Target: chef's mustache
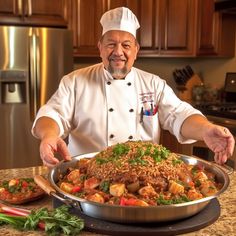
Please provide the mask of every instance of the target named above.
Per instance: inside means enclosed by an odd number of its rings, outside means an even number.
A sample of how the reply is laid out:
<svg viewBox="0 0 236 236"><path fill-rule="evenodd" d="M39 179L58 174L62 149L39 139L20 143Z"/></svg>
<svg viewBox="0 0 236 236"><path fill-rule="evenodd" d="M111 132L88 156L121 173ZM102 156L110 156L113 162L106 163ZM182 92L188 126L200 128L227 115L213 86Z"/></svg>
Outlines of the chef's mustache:
<svg viewBox="0 0 236 236"><path fill-rule="evenodd" d="M124 56L116 56L112 55L109 57L109 61L114 60L120 60L127 61L127 58Z"/></svg>

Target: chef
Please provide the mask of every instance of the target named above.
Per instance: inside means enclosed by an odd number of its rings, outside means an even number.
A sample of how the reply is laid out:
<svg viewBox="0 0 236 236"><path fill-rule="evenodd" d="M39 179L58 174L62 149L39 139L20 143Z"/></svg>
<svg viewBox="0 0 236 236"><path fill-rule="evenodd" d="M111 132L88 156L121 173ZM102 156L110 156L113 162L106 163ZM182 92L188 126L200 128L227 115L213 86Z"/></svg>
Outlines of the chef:
<svg viewBox="0 0 236 236"><path fill-rule="evenodd" d="M33 135L41 140L40 149L40 155L44 164L52 168L59 160L55 157L55 153L59 153L65 160L70 160L72 156L87 153L100 151L113 144L130 140L151 140L158 144L161 129L169 130L177 138L180 143L191 143L197 140L204 140L210 149L215 152L215 160L219 163L224 163L233 152L234 144L234 139L228 129L211 123L197 110L187 103L180 100L164 80L157 76L133 67L139 49L139 45L136 39L136 31L140 26L136 17L128 8L118 7L105 13L102 17L100 22L103 28L102 36L98 43L102 63L76 70L62 78L58 89L48 102L40 108L32 128ZM63 140L68 137L68 144Z"/></svg>

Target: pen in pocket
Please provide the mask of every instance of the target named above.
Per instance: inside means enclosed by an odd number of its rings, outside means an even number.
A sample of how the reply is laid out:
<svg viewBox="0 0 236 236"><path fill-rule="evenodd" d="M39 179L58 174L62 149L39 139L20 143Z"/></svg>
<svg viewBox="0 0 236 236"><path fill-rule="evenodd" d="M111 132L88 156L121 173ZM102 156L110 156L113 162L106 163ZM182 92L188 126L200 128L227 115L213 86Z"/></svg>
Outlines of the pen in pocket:
<svg viewBox="0 0 236 236"><path fill-rule="evenodd" d="M144 122L143 121L143 117L144 113L143 111L143 107L141 108L140 119L140 123Z"/></svg>

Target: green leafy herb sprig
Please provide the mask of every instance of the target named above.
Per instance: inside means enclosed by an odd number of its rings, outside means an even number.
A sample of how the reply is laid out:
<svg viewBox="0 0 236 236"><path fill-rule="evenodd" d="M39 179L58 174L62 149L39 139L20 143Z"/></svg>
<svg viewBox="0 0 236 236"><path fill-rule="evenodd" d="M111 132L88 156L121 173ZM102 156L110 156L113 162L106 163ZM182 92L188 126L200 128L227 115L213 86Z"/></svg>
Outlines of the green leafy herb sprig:
<svg viewBox="0 0 236 236"><path fill-rule="evenodd" d="M44 230L48 235L53 236L59 235L62 233L65 235L78 235L84 227L84 221L78 217L69 213L69 206L63 205L51 211L46 208L41 208L37 210L33 211L22 216L22 212L18 209L14 208L13 209L15 213L14 215L10 215L6 213L0 213L0 225L6 223L4 224L9 224L16 228L20 230L36 230L39 228ZM6 208L11 211L11 207Z"/></svg>

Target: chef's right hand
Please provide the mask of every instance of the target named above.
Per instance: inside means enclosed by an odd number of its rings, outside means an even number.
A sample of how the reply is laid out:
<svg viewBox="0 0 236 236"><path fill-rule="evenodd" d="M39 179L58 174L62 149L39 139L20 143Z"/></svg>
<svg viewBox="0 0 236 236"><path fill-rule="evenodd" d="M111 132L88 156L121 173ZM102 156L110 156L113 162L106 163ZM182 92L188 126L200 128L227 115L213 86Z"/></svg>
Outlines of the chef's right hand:
<svg viewBox="0 0 236 236"><path fill-rule="evenodd" d="M67 148L67 146L63 139L57 136L49 135L51 136L47 136L42 139L40 145L40 155L44 165L48 167L52 167L58 163L59 163L59 160L53 155L56 153L60 154L61 157L65 160L71 160L71 157Z"/></svg>

